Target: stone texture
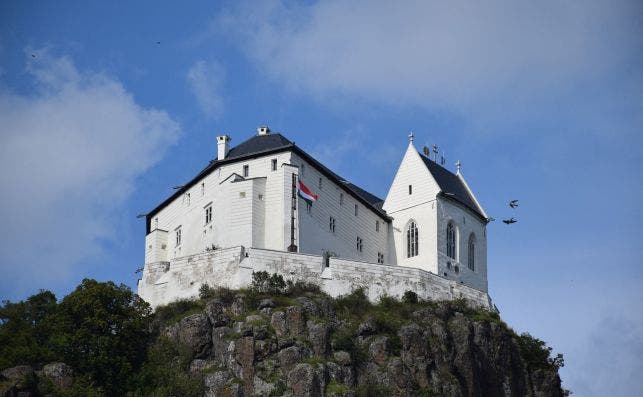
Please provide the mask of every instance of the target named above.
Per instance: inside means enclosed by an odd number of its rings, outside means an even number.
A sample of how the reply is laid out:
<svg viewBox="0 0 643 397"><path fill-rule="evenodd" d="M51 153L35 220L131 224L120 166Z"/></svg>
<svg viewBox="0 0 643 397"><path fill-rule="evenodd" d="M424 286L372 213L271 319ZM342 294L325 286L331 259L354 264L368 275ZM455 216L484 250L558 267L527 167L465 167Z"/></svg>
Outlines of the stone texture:
<svg viewBox="0 0 643 397"><path fill-rule="evenodd" d="M286 324L290 335L294 337L304 336L306 330L306 326L303 308L299 306L291 306L286 308Z"/></svg>
<svg viewBox="0 0 643 397"><path fill-rule="evenodd" d="M57 362L44 365L42 369L42 373L44 377L48 378L56 387L62 390L67 390L72 386L74 373L73 369L68 365L61 362Z"/></svg>
<svg viewBox="0 0 643 397"><path fill-rule="evenodd" d="M379 365L383 365L387 361L388 355L388 344L389 338L385 336L378 336L370 343L369 348L369 354L372 360Z"/></svg>
<svg viewBox="0 0 643 397"><path fill-rule="evenodd" d="M276 305L275 304L274 300L269 298L265 298L267 299L263 299L259 302L258 309L261 310L267 308L275 308Z"/></svg>
<svg viewBox="0 0 643 397"><path fill-rule="evenodd" d="M288 375L288 385L291 389L294 397L314 397L321 396L322 392L320 385L319 379L315 370L310 364L304 363L296 365L290 372Z"/></svg>
<svg viewBox="0 0 643 397"><path fill-rule="evenodd" d="M291 346L279 351L278 355L278 359L280 367L281 367L283 372L285 373L295 364L301 360L302 356L301 349L297 346Z"/></svg>
<svg viewBox="0 0 643 397"><path fill-rule="evenodd" d="M172 340L186 347L190 350L192 357L197 358L202 358L208 356L211 350L212 334L211 335L212 328L209 322L208 317L204 314L195 314L184 318L177 323L165 329L165 335Z"/></svg>
<svg viewBox="0 0 643 397"><path fill-rule="evenodd" d="M288 330L285 313L281 311L276 311L272 314L271 321L271 325L275 331L276 335L280 337L288 334Z"/></svg>
<svg viewBox="0 0 643 397"><path fill-rule="evenodd" d="M205 312L212 326L214 327L229 326L231 320L229 316L224 311L225 306L220 299L213 299L207 303L205 308Z"/></svg>
<svg viewBox="0 0 643 397"><path fill-rule="evenodd" d="M307 321L308 339L312 347L313 354L318 357L325 357L328 353L329 349L330 337L330 330L327 324L318 323L313 321Z"/></svg>

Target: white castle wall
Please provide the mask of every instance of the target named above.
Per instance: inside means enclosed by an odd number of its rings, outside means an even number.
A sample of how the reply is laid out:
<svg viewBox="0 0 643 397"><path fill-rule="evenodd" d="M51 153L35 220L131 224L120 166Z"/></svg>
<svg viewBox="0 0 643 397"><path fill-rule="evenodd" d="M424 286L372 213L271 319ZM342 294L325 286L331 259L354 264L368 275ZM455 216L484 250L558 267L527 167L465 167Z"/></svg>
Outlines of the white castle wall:
<svg viewBox="0 0 643 397"><path fill-rule="evenodd" d="M475 305L487 308L494 307L487 293L419 269L330 258L327 268L321 256L291 253L263 249L235 247L174 259L170 261L147 264L138 286L138 294L154 307L180 299L195 298L202 284L238 289L250 286L253 271L264 271L281 274L285 279L295 281L300 280L319 285L323 291L334 297L350 293L354 289L361 287L366 290L370 299L375 301L384 295L399 297L407 290L414 291L422 298L435 300L464 298Z"/></svg>

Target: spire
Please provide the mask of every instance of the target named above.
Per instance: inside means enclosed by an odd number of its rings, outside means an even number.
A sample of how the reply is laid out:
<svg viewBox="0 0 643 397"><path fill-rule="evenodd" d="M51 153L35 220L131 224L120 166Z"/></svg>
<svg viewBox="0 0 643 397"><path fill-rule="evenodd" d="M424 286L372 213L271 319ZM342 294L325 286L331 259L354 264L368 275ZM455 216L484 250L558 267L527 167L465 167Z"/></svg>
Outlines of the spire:
<svg viewBox="0 0 643 397"><path fill-rule="evenodd" d="M459 174L460 172L461 166L461 162L459 160L455 163L456 167L456 174Z"/></svg>
<svg viewBox="0 0 643 397"><path fill-rule="evenodd" d="M409 138L409 142L412 144L414 140L414 135L412 131L411 131L408 136Z"/></svg>

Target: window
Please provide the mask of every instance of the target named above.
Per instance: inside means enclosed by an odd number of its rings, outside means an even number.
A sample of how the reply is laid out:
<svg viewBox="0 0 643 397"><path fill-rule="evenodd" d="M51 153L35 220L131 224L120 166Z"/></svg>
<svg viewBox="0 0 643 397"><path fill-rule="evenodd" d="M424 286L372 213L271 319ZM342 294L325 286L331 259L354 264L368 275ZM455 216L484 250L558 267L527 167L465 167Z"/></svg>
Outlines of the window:
<svg viewBox="0 0 643 397"><path fill-rule="evenodd" d="M411 195L412 193L412 185L408 185L408 194Z"/></svg>
<svg viewBox="0 0 643 397"><path fill-rule="evenodd" d="M205 182L201 183L201 195L204 196L205 192L205 183L203 183Z"/></svg>
<svg viewBox="0 0 643 397"><path fill-rule="evenodd" d="M357 237L356 242L356 248L358 252L362 252L363 251L363 247L362 240L360 237Z"/></svg>
<svg viewBox="0 0 643 397"><path fill-rule="evenodd" d="M419 243L418 229L415 221L411 221L407 228L407 258L413 257L419 255L419 250L418 241Z"/></svg>
<svg viewBox="0 0 643 397"><path fill-rule="evenodd" d="M447 227L447 255L449 258L456 259L456 232L454 224L450 221Z"/></svg>
<svg viewBox="0 0 643 397"><path fill-rule="evenodd" d="M322 190L323 182L322 178L320 177L318 182L318 186L319 190Z"/></svg>
<svg viewBox="0 0 643 397"><path fill-rule="evenodd" d="M244 192L239 192L239 198L244 198L246 197L246 193Z"/></svg>
<svg viewBox="0 0 643 397"><path fill-rule="evenodd" d="M265 200L264 199L264 195L262 194L258 194L258 199L261 201Z"/></svg>
<svg viewBox="0 0 643 397"><path fill-rule="evenodd" d="M206 225L210 223L212 220L212 205L207 205L209 206L205 207L205 223Z"/></svg>
<svg viewBox="0 0 643 397"><path fill-rule="evenodd" d="M154 230L158 229L158 217L155 217L154 220Z"/></svg>
<svg viewBox="0 0 643 397"><path fill-rule="evenodd" d="M249 165L244 165L243 168L243 175L244 177L248 177L249 175Z"/></svg>
<svg viewBox="0 0 643 397"><path fill-rule="evenodd" d="M354 206L354 215L357 216L358 216L358 206L356 203Z"/></svg>
<svg viewBox="0 0 643 397"><path fill-rule="evenodd" d="M384 254L380 252L378 252L378 259L377 263L380 264L384 264Z"/></svg>
<svg viewBox="0 0 643 397"><path fill-rule="evenodd" d="M176 229L175 230L175 246L177 247L181 245L181 241L182 233L181 226L180 226Z"/></svg>
<svg viewBox="0 0 643 397"><path fill-rule="evenodd" d="M340 206L343 205L344 199L344 195L345 194L341 193L340 194L339 202Z"/></svg>
<svg viewBox="0 0 643 397"><path fill-rule="evenodd" d="M302 177L305 176L305 164L302 163L301 168L301 175Z"/></svg>
<svg viewBox="0 0 643 397"><path fill-rule="evenodd" d="M375 224L375 228L376 232L379 232L380 228L380 225L379 220L376 220Z"/></svg>
<svg viewBox="0 0 643 397"><path fill-rule="evenodd" d="M333 233L335 233L335 224L336 222L334 217L333 219L332 215L329 219L329 231Z"/></svg>
<svg viewBox="0 0 643 397"><path fill-rule="evenodd" d="M468 244L468 268L473 271L475 271L475 250L476 240L475 236L472 232L469 237Z"/></svg>
<svg viewBox="0 0 643 397"><path fill-rule="evenodd" d="M277 169L277 159L272 159L271 162L271 167L272 171L276 171Z"/></svg>

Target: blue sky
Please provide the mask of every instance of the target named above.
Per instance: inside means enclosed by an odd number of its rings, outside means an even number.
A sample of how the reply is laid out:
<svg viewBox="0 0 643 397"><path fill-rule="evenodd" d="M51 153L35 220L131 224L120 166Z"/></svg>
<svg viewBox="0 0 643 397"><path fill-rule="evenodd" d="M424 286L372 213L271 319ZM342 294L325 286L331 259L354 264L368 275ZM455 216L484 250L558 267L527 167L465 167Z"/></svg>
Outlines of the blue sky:
<svg viewBox="0 0 643 397"><path fill-rule="evenodd" d="M504 318L516 331L529 331L565 355L564 384L580 396L643 394L643 271L641 238L643 178L643 11L640 3L627 1L438 3L414 1L396 5L377 2L189 2L64 2L3 1L0 5L0 213L4 225L0 247L0 299L21 299L44 287L64 296L85 276L136 285L135 270L143 265L144 223L135 216L152 208L216 156L215 134L228 133L237 145L264 123L279 131L350 180L384 197L413 130L418 145L438 143L450 168L461 159L465 176L488 213L498 219L513 215L520 221L509 227L497 221L489 225L489 289ZM512 212L505 203L520 198L520 207Z"/></svg>

